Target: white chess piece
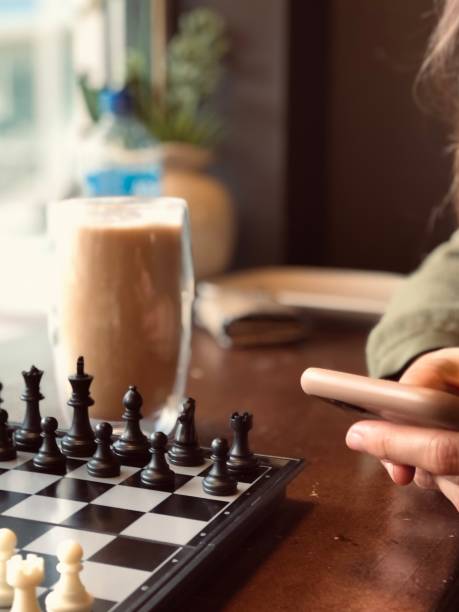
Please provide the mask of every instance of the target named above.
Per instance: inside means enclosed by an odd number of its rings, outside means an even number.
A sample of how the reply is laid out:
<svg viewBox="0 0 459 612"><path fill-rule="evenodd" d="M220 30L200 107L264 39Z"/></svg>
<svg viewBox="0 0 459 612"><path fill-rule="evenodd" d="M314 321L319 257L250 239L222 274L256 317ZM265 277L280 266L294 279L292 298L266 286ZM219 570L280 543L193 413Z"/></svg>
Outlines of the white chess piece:
<svg viewBox="0 0 459 612"><path fill-rule="evenodd" d="M13 556L7 562L7 581L10 586L14 587L14 597L12 606L10 612L40 612L36 595L36 587L42 582L44 575L44 564L43 559L34 554L28 554L24 560L19 554Z"/></svg>
<svg viewBox="0 0 459 612"><path fill-rule="evenodd" d="M61 576L55 588L46 598L45 603L47 612L90 612L93 604L94 598L87 592L80 579L79 574L82 568L81 561L83 554L82 546L77 542L73 540L67 540L59 544L57 551L57 555L60 563L57 565L57 569Z"/></svg>
<svg viewBox="0 0 459 612"><path fill-rule="evenodd" d="M15 550L17 542L17 538L14 532L7 528L2 528L0 531L0 608L6 608L11 606L14 592L12 587L7 584L6 577L6 566L7 562L12 556Z"/></svg>

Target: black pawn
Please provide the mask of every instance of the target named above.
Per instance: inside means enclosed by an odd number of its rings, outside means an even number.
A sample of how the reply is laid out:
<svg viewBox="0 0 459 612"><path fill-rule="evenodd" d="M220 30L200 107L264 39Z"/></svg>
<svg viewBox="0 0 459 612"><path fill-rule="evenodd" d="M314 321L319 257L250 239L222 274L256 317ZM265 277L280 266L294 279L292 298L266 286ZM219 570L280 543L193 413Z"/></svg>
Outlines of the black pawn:
<svg viewBox="0 0 459 612"><path fill-rule="evenodd" d="M237 490L237 481L229 474L226 463L228 452L228 445L226 439L217 438L213 440L211 447L213 453L211 457L213 464L208 474L203 480L203 488L204 492L210 495L225 496L234 494Z"/></svg>
<svg viewBox="0 0 459 612"><path fill-rule="evenodd" d="M40 427L41 417L39 407L39 401L45 398L40 391L40 381L44 372L32 365L31 370L21 372L25 382L25 388L24 392L21 396L21 400L26 401L26 413L21 427L15 431L14 436L16 446L19 450L31 452L37 452L41 445L41 425Z"/></svg>
<svg viewBox="0 0 459 612"><path fill-rule="evenodd" d="M38 453L33 460L33 465L40 470L63 474L66 472L66 457L62 453L59 448L56 441L56 432L58 425L57 420L53 417L45 417L41 420L42 438L42 443Z"/></svg>
<svg viewBox="0 0 459 612"><path fill-rule="evenodd" d="M122 418L125 422L125 427L123 433L113 446L114 451L122 464L137 467L143 467L149 462L149 450L148 439L142 432L140 428L140 421L142 418L141 409L143 401L142 397L135 386L130 386L123 399L124 411Z"/></svg>
<svg viewBox="0 0 459 612"><path fill-rule="evenodd" d="M0 461L7 461L16 458L16 450L10 437L8 431L8 427L7 423L8 419L8 414L6 410L0 408ZM0 397L0 402L4 401ZM2 387L0 382L0 391Z"/></svg>
<svg viewBox="0 0 459 612"><path fill-rule="evenodd" d="M67 405L73 408L73 417L71 427L63 439L62 444L62 449L65 455L79 457L87 457L92 456L96 448L95 436L90 423L88 412L88 408L94 404L94 400L90 396L89 388L94 377L84 372L84 359L81 355L77 361L77 371L75 375L69 376L69 381L72 387L72 393Z"/></svg>
<svg viewBox="0 0 459 612"><path fill-rule="evenodd" d="M151 487L173 487L175 480L175 474L170 468L166 460L165 456L167 449L168 438L163 432L154 432L150 438L150 448L151 458L149 464L141 472L141 480L144 485Z"/></svg>
<svg viewBox="0 0 459 612"><path fill-rule="evenodd" d="M94 477L105 478L120 476L120 465L118 459L111 448L111 438L113 429L109 422L101 422L96 427L96 439L97 447L93 457L87 464L87 470L90 475Z"/></svg>
<svg viewBox="0 0 459 612"><path fill-rule="evenodd" d="M256 458L249 448L248 437L249 432L252 428L253 416L245 411L242 415L235 411L230 418L230 425L233 431L233 442L229 452L229 456L227 462L227 466L231 473L240 475L252 473L256 468L258 463Z"/></svg>
<svg viewBox="0 0 459 612"><path fill-rule="evenodd" d="M203 452L199 445L195 427L195 400L190 397L184 401L179 410L179 414L174 431L174 439L168 454L169 459L172 464L180 466L198 466L204 464L204 457Z"/></svg>

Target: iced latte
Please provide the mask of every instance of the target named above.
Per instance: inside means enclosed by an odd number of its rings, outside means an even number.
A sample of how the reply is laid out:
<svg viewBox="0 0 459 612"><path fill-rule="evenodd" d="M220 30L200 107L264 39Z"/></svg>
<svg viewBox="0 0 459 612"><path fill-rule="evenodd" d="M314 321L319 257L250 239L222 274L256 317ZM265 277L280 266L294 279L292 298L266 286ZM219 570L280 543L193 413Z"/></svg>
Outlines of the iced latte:
<svg viewBox="0 0 459 612"><path fill-rule="evenodd" d="M73 368L79 354L85 357L86 370L95 376L91 391L96 404L91 409L92 418L119 421L122 413L122 398L129 385L136 385L144 398L144 414L149 415L174 401L174 396L180 395L188 360L187 349L192 288L192 278L184 279L184 250L182 214L185 206L174 206L166 199L143 203L121 199L113 203L109 200L95 200L88 205L77 200L54 204L52 225L56 246L55 303L51 328L55 350L56 368L59 388Z"/></svg>

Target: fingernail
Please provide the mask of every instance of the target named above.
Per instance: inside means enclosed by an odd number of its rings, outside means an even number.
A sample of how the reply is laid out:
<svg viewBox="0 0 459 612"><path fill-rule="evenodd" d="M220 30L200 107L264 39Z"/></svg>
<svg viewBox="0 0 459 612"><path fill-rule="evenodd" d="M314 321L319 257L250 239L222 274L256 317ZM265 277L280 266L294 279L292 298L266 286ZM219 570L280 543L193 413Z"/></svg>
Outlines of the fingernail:
<svg viewBox="0 0 459 612"><path fill-rule="evenodd" d="M394 467L392 463L384 460L381 461L384 467L390 476L393 481L394 478Z"/></svg>
<svg viewBox="0 0 459 612"><path fill-rule="evenodd" d="M351 428L348 432L346 436L346 444L350 449L359 451L364 450L364 440L363 433L357 428Z"/></svg>

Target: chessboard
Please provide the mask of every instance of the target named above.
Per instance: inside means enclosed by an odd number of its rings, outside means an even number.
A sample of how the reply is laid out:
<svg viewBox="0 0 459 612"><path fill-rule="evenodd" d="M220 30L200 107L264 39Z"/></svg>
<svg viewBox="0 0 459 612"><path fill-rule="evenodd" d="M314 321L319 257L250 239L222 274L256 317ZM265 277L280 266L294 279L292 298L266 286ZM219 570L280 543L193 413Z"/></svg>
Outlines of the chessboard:
<svg viewBox="0 0 459 612"><path fill-rule="evenodd" d="M18 553L32 552L43 557L45 565L45 580L39 588L39 600L43 608L44 599L58 579L56 549L61 541L71 539L78 541L84 550L82 581L88 591L95 597L94 612L116 611L131 612L163 611L180 604L185 594L194 588L217 561L231 554L249 532L257 526L262 518L274 509L284 494L286 486L303 467L303 460L257 455L258 465L249 477L239 477L236 494L228 496L209 495L203 491L202 482L210 469L210 451L204 448L204 463L196 467L173 466L175 474L173 486L152 488L145 486L140 479L141 468L121 464L120 476L100 478L89 475L86 466L88 458L68 458L64 475L37 469L33 463L34 453L18 451L16 458L0 462L0 527L11 528L18 537Z"/></svg>

